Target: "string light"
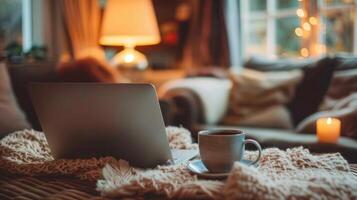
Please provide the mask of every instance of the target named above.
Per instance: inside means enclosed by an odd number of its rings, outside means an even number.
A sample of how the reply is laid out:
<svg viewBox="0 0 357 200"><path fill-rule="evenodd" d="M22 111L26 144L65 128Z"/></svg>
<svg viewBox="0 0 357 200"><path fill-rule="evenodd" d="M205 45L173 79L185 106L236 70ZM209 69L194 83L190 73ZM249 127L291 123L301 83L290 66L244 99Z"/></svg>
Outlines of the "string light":
<svg viewBox="0 0 357 200"><path fill-rule="evenodd" d="M296 10L296 13L298 17L303 18L305 15L305 13L303 9L300 8Z"/></svg>
<svg viewBox="0 0 357 200"><path fill-rule="evenodd" d="M299 37L303 37L304 35L304 30L308 26L304 27L304 23L302 27L299 27L295 28L295 34ZM307 48L301 48L300 50L300 54L302 57L300 58L303 58L308 57L309 53ZM304 18L305 17L305 13L303 9L302 8L298 8L296 11L297 16L300 18ZM303 0L297 0L300 2ZM301 20L303 19L299 19ZM310 26L309 28L311 28Z"/></svg>
<svg viewBox="0 0 357 200"><path fill-rule="evenodd" d="M300 27L296 27L294 31L297 36L299 37L308 38L314 32L311 32L313 28L313 26L315 26L319 24L318 19L314 16L308 16L310 15L309 11L305 9L303 2L303 0L296 0L298 1L300 5L298 9L296 10L296 14L300 19L301 23ZM326 51L326 46L322 45L313 45L313 48L310 43L310 45L304 46L300 49L300 53L301 57L299 58L305 58L310 56L310 54L316 54L313 52L322 52Z"/></svg>
<svg viewBox="0 0 357 200"><path fill-rule="evenodd" d="M303 23L303 29L306 31L310 31L311 30L311 26L308 22L304 22L306 23Z"/></svg>
<svg viewBox="0 0 357 200"><path fill-rule="evenodd" d="M309 55L309 50L306 48L302 48L300 51L301 56L304 57L308 57Z"/></svg>
<svg viewBox="0 0 357 200"><path fill-rule="evenodd" d="M309 19L309 23L312 25L317 25L318 23L317 19L314 17L310 17Z"/></svg>
<svg viewBox="0 0 357 200"><path fill-rule="evenodd" d="M295 28L295 34L300 37L304 36L303 35L303 29L299 28L301 27L296 27L298 28Z"/></svg>

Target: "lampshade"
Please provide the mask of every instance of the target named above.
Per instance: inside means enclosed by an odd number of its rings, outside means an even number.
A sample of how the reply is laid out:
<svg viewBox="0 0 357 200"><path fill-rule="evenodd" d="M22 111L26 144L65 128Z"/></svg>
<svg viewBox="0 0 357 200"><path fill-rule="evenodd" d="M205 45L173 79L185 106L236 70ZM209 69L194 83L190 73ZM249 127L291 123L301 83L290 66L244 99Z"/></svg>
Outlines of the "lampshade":
<svg viewBox="0 0 357 200"><path fill-rule="evenodd" d="M103 21L102 31L100 40L100 44L104 45L115 46L122 46L120 45L129 46L152 45L160 42L160 36L157 23L153 6L151 0L108 0L105 11Z"/></svg>

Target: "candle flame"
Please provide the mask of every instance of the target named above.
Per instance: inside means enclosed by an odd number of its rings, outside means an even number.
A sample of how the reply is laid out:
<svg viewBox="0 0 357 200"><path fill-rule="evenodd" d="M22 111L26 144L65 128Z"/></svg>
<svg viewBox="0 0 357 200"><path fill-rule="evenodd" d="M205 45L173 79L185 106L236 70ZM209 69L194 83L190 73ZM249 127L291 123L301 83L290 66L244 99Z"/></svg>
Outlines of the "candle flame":
<svg viewBox="0 0 357 200"><path fill-rule="evenodd" d="M329 119L328 117L326 123L330 125L331 123L332 125L332 118L329 117Z"/></svg>

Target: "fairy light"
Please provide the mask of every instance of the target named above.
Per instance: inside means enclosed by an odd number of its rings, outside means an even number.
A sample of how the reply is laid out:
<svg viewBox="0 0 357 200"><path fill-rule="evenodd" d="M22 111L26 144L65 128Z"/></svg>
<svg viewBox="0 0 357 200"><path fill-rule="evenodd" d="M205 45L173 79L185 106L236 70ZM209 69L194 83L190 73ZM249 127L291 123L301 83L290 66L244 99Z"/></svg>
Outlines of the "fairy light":
<svg viewBox="0 0 357 200"><path fill-rule="evenodd" d="M300 50L300 54L299 58L303 59L307 57L325 53L329 50L324 44L319 44L318 39L318 32L321 31L326 32L326 25L320 22L317 11L313 7L309 6L309 0L297 0L299 5L296 10L296 14L300 22L300 26L294 28L294 34L300 38L302 44ZM351 0L343 0L346 1L353 1Z"/></svg>
<svg viewBox="0 0 357 200"><path fill-rule="evenodd" d="M295 34L300 37L304 36L303 35L303 29L299 27L295 28Z"/></svg>
<svg viewBox="0 0 357 200"><path fill-rule="evenodd" d="M303 18L305 15L305 13L303 9L300 8L296 10L296 13L298 17Z"/></svg>
<svg viewBox="0 0 357 200"><path fill-rule="evenodd" d="M314 34L313 29L314 28L320 27L318 19L309 12L305 6L305 1L303 0L297 0L300 4L299 8L296 9L296 14L299 18L301 23L300 26L295 28L294 32L297 37L299 37L307 39L313 34ZM319 44L321 45L313 45L308 43L307 45L306 43L301 47L300 52L300 58L305 58L315 54L315 52L322 52L326 51L326 46Z"/></svg>
<svg viewBox="0 0 357 200"><path fill-rule="evenodd" d="M309 23L312 25L317 25L318 23L317 19L315 18L317 17L310 17L309 19Z"/></svg>
<svg viewBox="0 0 357 200"><path fill-rule="evenodd" d="M308 22L304 22L306 23L303 23L303 29L306 31L311 31L311 26Z"/></svg>
<svg viewBox="0 0 357 200"><path fill-rule="evenodd" d="M306 48L302 48L300 51L301 56L306 58L307 57L309 56L309 50Z"/></svg>

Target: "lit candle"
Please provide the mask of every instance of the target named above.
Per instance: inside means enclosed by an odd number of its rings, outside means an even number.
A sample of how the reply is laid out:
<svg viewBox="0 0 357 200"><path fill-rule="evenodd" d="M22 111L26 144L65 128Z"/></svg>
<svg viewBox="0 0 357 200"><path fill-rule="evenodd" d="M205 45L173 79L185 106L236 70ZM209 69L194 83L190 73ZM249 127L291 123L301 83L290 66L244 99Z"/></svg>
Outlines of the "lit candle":
<svg viewBox="0 0 357 200"><path fill-rule="evenodd" d="M328 117L330 118L322 118L318 119L316 123L317 133L318 140L321 142L328 143L336 143L338 140L340 135L341 121L338 119Z"/></svg>

